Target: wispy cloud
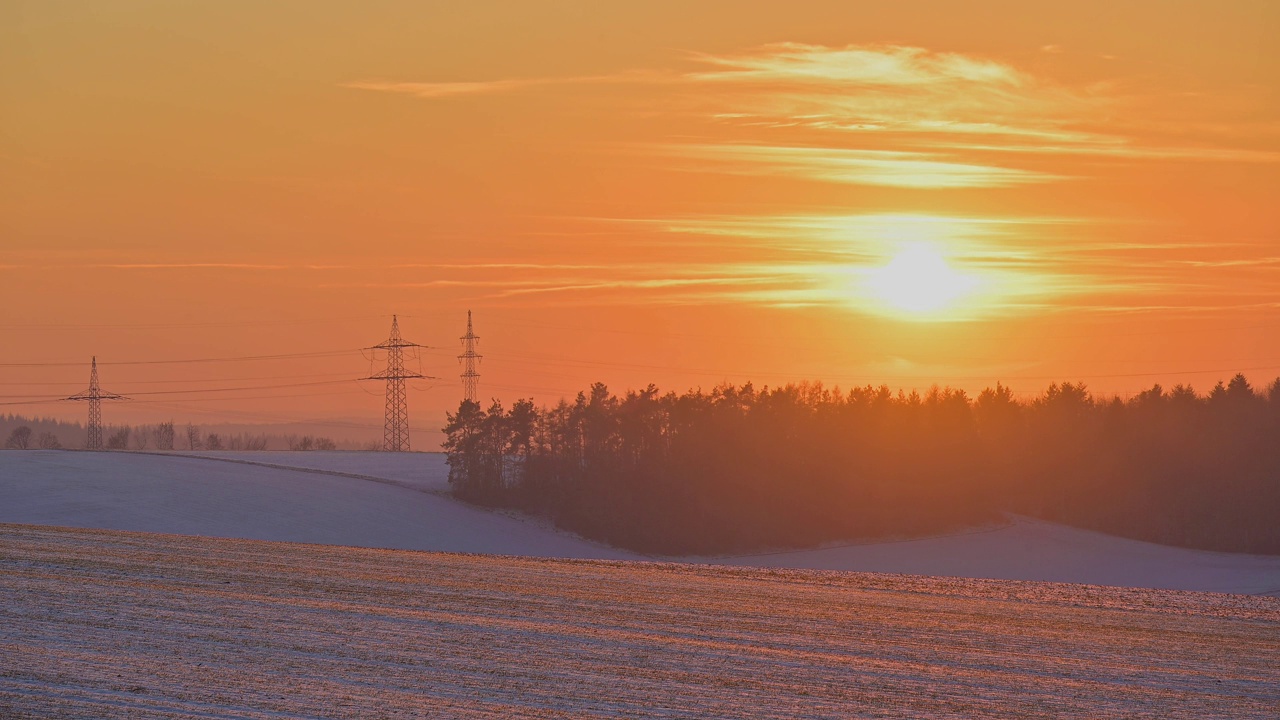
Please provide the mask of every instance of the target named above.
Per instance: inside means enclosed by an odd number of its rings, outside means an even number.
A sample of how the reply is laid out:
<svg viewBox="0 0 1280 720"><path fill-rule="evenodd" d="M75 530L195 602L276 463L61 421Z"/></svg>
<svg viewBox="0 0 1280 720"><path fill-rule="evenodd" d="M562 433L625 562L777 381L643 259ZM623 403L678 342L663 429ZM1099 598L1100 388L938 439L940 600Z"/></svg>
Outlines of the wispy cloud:
<svg viewBox="0 0 1280 720"><path fill-rule="evenodd" d="M776 274L747 273L731 266L724 269L717 268L714 275L710 274L692 277L678 277L627 279L620 278L586 282L550 283L539 286L506 289L495 297L508 297L533 294L591 291L638 290L660 290L697 287L709 288L722 287L739 287L746 285L776 284L780 282ZM698 274L706 271L698 268L686 268L680 272Z"/></svg>
<svg viewBox="0 0 1280 720"><path fill-rule="evenodd" d="M470 291L472 300L493 305L513 303L543 307L593 305L751 304L778 307L831 307L864 314L901 314L877 292L877 280L902 247L923 243L935 245L973 290L961 303L941 313L916 319L958 321L1021 313L1048 306L1057 299L1105 289L1113 294L1133 291L1135 284L1106 280L1036 250L1036 243L1078 223L1058 218L1005 218L884 214L838 215L814 214L781 216L696 216L658 220L614 221L632 235L636 229L648 229L642 234L684 236L662 262L555 264L512 272L507 263L464 264L468 272L401 282L355 282L322 287L392 287L429 291L443 287ZM708 241L732 243L736 253L685 253L675 249L706 248Z"/></svg>
<svg viewBox="0 0 1280 720"><path fill-rule="evenodd" d="M443 263L411 263L389 262L354 263L253 263L208 261L204 262L120 262L76 263L56 262L34 265L0 265L0 269L37 268L65 269L72 268L111 270L152 270L159 271L178 270L273 271L338 271L342 272L363 271L382 273L393 270L420 270L424 269L458 271L516 270L592 270L610 267L606 265L574 263L500 262Z"/></svg>
<svg viewBox="0 0 1280 720"><path fill-rule="evenodd" d="M730 53L687 53L684 71L639 71L604 75L428 82L369 80L345 83L345 87L434 98L512 92L538 87L633 83L655 87L648 101L650 112L686 115L734 127L740 133L770 133L769 140L737 137L724 150L709 151L705 140L676 155L726 162L703 165L703 171L741 173L745 164L761 162L761 175L793 170L815 179L917 188L958 187L994 187L1060 180L1065 175L1017 166L1028 156L1081 155L1129 160L1231 162L1280 162L1280 153L1186 140L1177 144L1146 144L1132 132L1145 121L1118 83L1067 84L994 58L901 45L862 45L830 46L796 43L775 43ZM1048 44L1043 52L1057 54L1062 48ZM1127 125L1112 121L1117 115L1130 118ZM792 142L778 142L778 134L790 135ZM1227 140L1236 130L1226 127ZM1009 156L996 163L992 156Z"/></svg>
<svg viewBox="0 0 1280 720"><path fill-rule="evenodd" d="M719 55L694 53L693 60L715 67L715 71L691 73L689 77L696 80L729 81L811 82L816 84L845 83L868 86L926 86L953 82L1017 86L1026 84L1029 78L1006 64L956 53L936 53L917 47L886 45L852 45L838 48L798 43L774 43L742 53Z"/></svg>
<svg viewBox="0 0 1280 720"><path fill-rule="evenodd" d="M1053 155L1089 155L1142 160L1176 160L1269 163L1280 162L1280 152L1234 148L1204 146L1171 147L1165 146L1135 146L1125 139L1117 137L1086 136L1071 144L1013 144L1009 143L989 144L967 143L941 140L933 143L935 147L961 151L969 150L983 152Z"/></svg>
<svg viewBox="0 0 1280 720"><path fill-rule="evenodd" d="M840 149L825 147L797 147L733 144L667 145L663 150L674 156L716 163L709 166L705 163L699 168L746 175L775 175L829 182L911 188L1003 187L1062 179L1062 175L960 161L942 154L910 151Z"/></svg>
<svg viewBox="0 0 1280 720"><path fill-rule="evenodd" d="M1045 217L996 217L887 213L858 213L850 214L699 215L649 220L619 220L614 222L648 224L668 233L760 238L769 241L788 239L808 246L847 250L858 248L873 254L881 254L899 242L926 240L944 243L989 244L996 241L1010 241L1020 238L1058 238L1051 229L1076 226L1093 221L1085 218Z"/></svg>
<svg viewBox="0 0 1280 720"><path fill-rule="evenodd" d="M833 47L787 43L762 46L743 53L717 56L700 55L695 58L713 69L691 75L698 80L727 88L711 100L721 105L719 119L733 124L816 131L845 136L864 136L882 141L887 136L903 148L933 148L945 142L974 137L1019 138L1025 143L1055 143L1061 146L1122 144L1122 139L1088 128L1095 118L1114 108L1118 100L1106 85L1081 88L1068 87L995 60L956 53L935 52L916 47L885 45Z"/></svg>
<svg viewBox="0 0 1280 720"><path fill-rule="evenodd" d="M666 81L671 76L646 72L631 72L609 75L552 77L514 78L480 81L407 82L399 81L371 80L351 81L339 85L345 88L403 94L424 98L441 98L472 95L495 94L520 91L528 88L593 84L646 83Z"/></svg>
<svg viewBox="0 0 1280 720"><path fill-rule="evenodd" d="M1280 269L1280 257L1259 257L1257 258L1248 258L1210 261L1198 260L1176 260L1170 262L1197 267L1207 267L1212 268L1235 267L1273 268Z"/></svg>
<svg viewBox="0 0 1280 720"><path fill-rule="evenodd" d="M898 45L820 45L780 42L729 53L686 53L682 70L605 75L442 82L355 81L345 87L434 99L581 86L598 98L597 87L632 82L645 110L665 134L611 139L610 148L655 157L663 169L883 188L874 197L909 198L898 207L928 207L917 200L924 192L958 188L1015 188L1047 183L1077 183L1111 165L1172 162L1277 163L1274 124L1235 125L1228 121L1201 129L1143 114L1156 100L1136 95L1127 83L1065 81L1000 58ZM1224 241L1185 243L1160 237L1158 230L1108 232L1108 222L1092 218L996 218L914 214L839 214L749 215L667 217L614 222L615 227L644 230L626 242L655 245L684 261L646 265L574 264L460 264L443 276L411 281L402 287L461 287L490 302L549 304L741 303L839 307L862 313L881 313L870 282L905 243L936 245L955 272L973 280L974 292L947 319L973 319L1035 311L1144 312L1187 306L1224 308L1266 305L1277 268L1274 249L1231 247ZM1037 65L1064 51L1057 46L1043 46Z"/></svg>
<svg viewBox="0 0 1280 720"><path fill-rule="evenodd" d="M564 84L575 84L586 80L582 78L534 78L468 82L403 82L381 81L357 81L344 83L340 86L347 88L404 94L424 98L436 98L508 92L530 87Z"/></svg>
<svg viewBox="0 0 1280 720"><path fill-rule="evenodd" d="M201 269L230 270L280 270L293 269L297 266L278 264L240 263L222 262L187 262L185 263L107 263L80 265L80 267L104 269L141 270L178 270Z"/></svg>
<svg viewBox="0 0 1280 720"><path fill-rule="evenodd" d="M946 319L963 320L1022 314L1030 311L1126 313L1161 312L1181 308L1189 313L1271 307L1280 261L1269 242L1209 240L1107 241L1121 226L1125 234L1136 232L1131 223L1097 218L991 217L902 214L800 214L794 215L690 216L656 220L629 220L675 236L693 236L739 248L752 242L773 252L768 263L732 262L734 272L792 278L786 287L737 288L734 297L742 302L789 303L846 307L857 312L878 313L876 298L867 292L866 280L887 263L899 247L922 243L935 246L957 272L977 279L980 290L968 298L969 302L949 313ZM1145 230L1158 237L1157 227Z"/></svg>
<svg viewBox="0 0 1280 720"><path fill-rule="evenodd" d="M909 135L908 141L920 146L995 152L1106 155L1135 159L1170 159L1233 162L1278 162L1280 153L1193 143L1173 146L1147 145L1127 134L1147 121L1136 115L1135 98L1126 96L1118 83L1105 82L1071 86L992 59L900 46L849 46L841 48L787 43L764 46L739 54L694 56L714 69L687 77L742 89L714 97L725 104L717 116L726 121L759 126L792 127L848 133ZM963 146L962 138L986 135L1000 141ZM1128 117L1128 125L1109 127L1111 115ZM1218 126L1217 130L1231 137L1243 128ZM1022 138L1022 144L1008 144L1008 138ZM1056 46L1046 46L1046 52L1060 52Z"/></svg>

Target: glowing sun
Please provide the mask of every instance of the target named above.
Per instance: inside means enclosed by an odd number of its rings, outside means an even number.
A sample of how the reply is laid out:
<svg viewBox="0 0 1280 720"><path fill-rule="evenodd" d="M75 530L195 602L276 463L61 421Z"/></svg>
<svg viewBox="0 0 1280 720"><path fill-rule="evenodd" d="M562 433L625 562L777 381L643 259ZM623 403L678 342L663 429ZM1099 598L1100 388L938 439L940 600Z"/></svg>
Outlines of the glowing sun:
<svg viewBox="0 0 1280 720"><path fill-rule="evenodd" d="M890 308L909 315L924 316L941 314L952 308L976 287L978 278L958 272L948 265L942 254L930 243L922 242L905 243L886 265L871 271L867 282L873 296Z"/></svg>

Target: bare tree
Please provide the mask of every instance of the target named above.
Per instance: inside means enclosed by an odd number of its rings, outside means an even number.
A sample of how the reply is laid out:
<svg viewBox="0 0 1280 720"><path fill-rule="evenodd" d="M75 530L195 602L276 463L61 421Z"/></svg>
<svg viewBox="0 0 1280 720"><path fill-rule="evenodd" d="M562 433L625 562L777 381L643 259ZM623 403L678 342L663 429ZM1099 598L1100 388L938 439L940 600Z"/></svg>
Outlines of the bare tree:
<svg viewBox="0 0 1280 720"><path fill-rule="evenodd" d="M212 451L223 450L223 444L220 436L216 433L208 433L205 439L205 449Z"/></svg>
<svg viewBox="0 0 1280 720"><path fill-rule="evenodd" d="M189 450L198 450L202 448L200 428L189 423L186 427L186 436Z"/></svg>
<svg viewBox="0 0 1280 720"><path fill-rule="evenodd" d="M144 425L136 428L133 434L133 447L135 451L141 451L147 449L148 441L152 433L152 429Z"/></svg>
<svg viewBox="0 0 1280 720"><path fill-rule="evenodd" d="M173 450L175 436L174 423L171 421L158 424L154 429L154 434L156 442L156 446L158 450Z"/></svg>
<svg viewBox="0 0 1280 720"><path fill-rule="evenodd" d="M296 451L309 451L314 449L315 442L313 437L309 435L305 435L300 439L290 441L290 449Z"/></svg>
<svg viewBox="0 0 1280 720"><path fill-rule="evenodd" d="M315 447L317 450L328 451L336 450L336 444L332 439L325 437L317 437L315 443Z"/></svg>
<svg viewBox="0 0 1280 720"><path fill-rule="evenodd" d="M123 426L110 434L107 439L106 444L106 448L112 450L127 450L131 431L130 426Z"/></svg>
<svg viewBox="0 0 1280 720"><path fill-rule="evenodd" d="M24 450L28 449L32 433L31 427L23 425L16 428L12 431L6 443L7 448Z"/></svg>
<svg viewBox="0 0 1280 720"><path fill-rule="evenodd" d="M40 434L38 438L38 444L41 449L61 449L61 444L56 435L49 431L45 431Z"/></svg>

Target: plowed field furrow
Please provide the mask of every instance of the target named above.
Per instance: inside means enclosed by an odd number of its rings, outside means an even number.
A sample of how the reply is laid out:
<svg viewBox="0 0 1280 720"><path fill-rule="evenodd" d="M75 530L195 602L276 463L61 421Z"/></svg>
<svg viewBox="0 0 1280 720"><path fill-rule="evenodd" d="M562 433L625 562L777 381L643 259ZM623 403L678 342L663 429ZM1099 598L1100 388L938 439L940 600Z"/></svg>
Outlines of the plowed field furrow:
<svg viewBox="0 0 1280 720"><path fill-rule="evenodd" d="M499 718L522 717L822 718L877 717L1274 718L1280 715L1280 601L1275 598L953 578L425 553L0 524L0 717L119 718Z"/></svg>

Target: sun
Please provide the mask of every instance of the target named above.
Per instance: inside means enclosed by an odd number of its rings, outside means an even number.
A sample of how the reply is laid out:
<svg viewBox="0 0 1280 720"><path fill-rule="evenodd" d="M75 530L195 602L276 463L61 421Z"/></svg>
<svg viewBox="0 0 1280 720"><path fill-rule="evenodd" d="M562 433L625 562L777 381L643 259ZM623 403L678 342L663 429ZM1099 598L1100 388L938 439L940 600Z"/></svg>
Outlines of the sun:
<svg viewBox="0 0 1280 720"><path fill-rule="evenodd" d="M873 297L891 309L910 316L929 317L944 315L974 290L978 283L976 277L958 272L947 263L943 255L931 242L910 242L902 244L885 266L870 270L867 285Z"/></svg>

